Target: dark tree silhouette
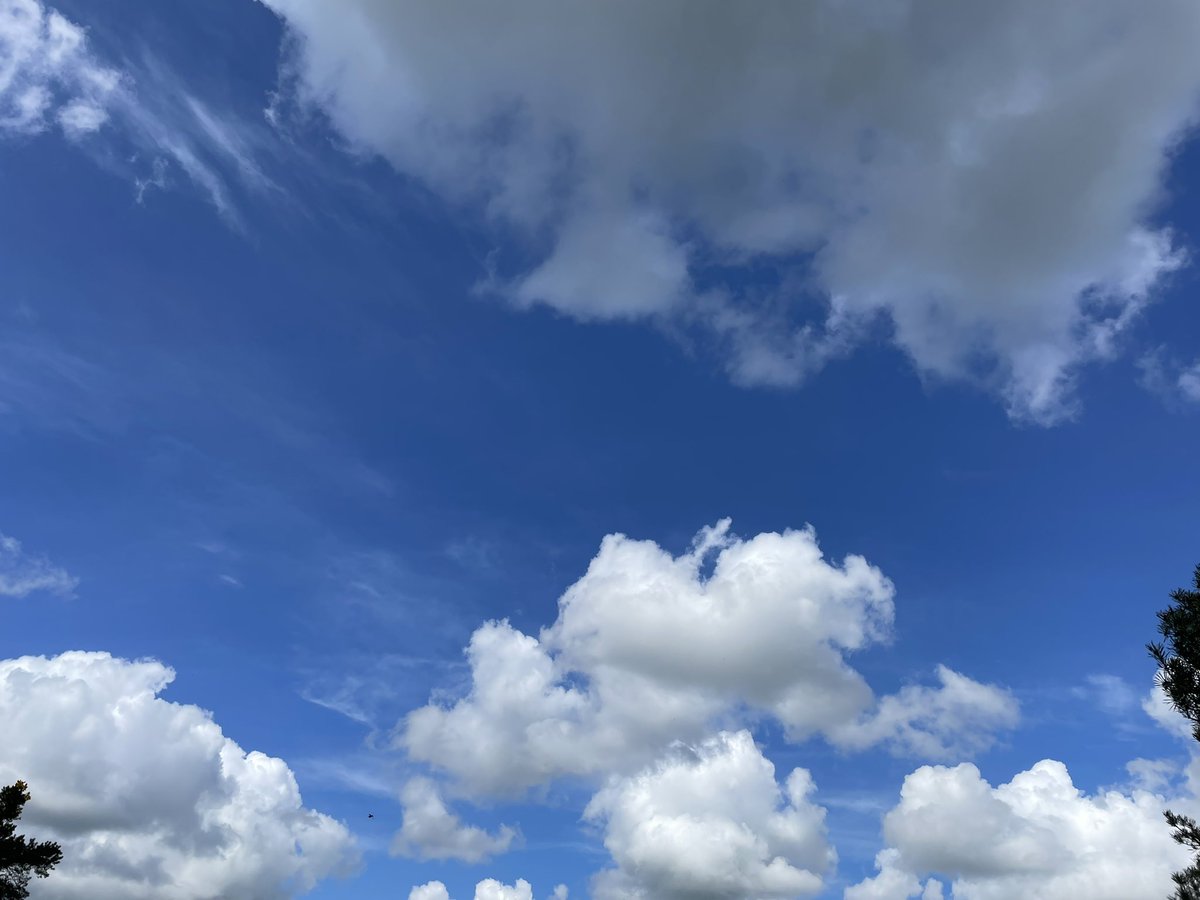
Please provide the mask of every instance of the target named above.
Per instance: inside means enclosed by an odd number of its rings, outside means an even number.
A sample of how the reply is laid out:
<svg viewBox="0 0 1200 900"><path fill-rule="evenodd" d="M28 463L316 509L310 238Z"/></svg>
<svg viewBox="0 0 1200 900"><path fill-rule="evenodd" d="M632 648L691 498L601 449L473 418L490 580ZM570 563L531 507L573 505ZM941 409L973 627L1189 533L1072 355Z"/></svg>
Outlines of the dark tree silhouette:
<svg viewBox="0 0 1200 900"><path fill-rule="evenodd" d="M18 780L15 784L0 788L0 900L25 900L28 896L28 884L32 876L47 877L51 869L62 860L62 850L57 843L48 841L36 842L16 833L16 824L30 795L26 783Z"/></svg>
<svg viewBox="0 0 1200 900"><path fill-rule="evenodd" d="M1180 588L1169 594L1174 604L1158 613L1160 632L1164 641L1149 644L1148 649L1159 666L1158 681L1173 707L1192 723L1194 738L1200 742L1200 564L1194 571L1194 589ZM1173 839L1198 855L1190 866L1172 876L1177 886L1171 900L1200 900L1200 827L1193 818L1168 811L1163 815L1174 830Z"/></svg>

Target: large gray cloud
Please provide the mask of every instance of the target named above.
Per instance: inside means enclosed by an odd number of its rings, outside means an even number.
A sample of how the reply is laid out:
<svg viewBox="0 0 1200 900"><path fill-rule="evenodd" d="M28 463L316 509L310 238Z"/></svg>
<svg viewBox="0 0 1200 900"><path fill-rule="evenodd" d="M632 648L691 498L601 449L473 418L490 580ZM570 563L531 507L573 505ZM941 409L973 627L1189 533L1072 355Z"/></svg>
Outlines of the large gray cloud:
<svg viewBox="0 0 1200 900"><path fill-rule="evenodd" d="M349 870L356 858L352 837L343 825L304 806L292 772L282 760L244 749L225 736L206 711L157 697L175 675L158 661L127 661L102 653L69 652L53 658L29 657L0 661L0 722L4 723L3 752L0 756L0 784L23 778L33 794L22 821L32 834L61 841L65 859L48 881L38 883L38 897L44 900L203 900L214 897L279 900L301 894L322 878Z"/></svg>
<svg viewBox="0 0 1200 900"><path fill-rule="evenodd" d="M354 148L381 156L453 202L482 206L494 222L544 250L531 268L496 276L491 284L519 305L544 304L581 319L646 318L698 322L725 347L732 376L746 383L794 384L852 346L874 316L890 320L896 342L928 376L979 380L1000 394L1013 415L1050 423L1073 412L1072 385L1081 364L1113 355L1121 332L1182 258L1169 233L1151 221L1170 153L1194 117L1200 80L1200 8L1190 0L955 2L944 0L729 4L718 0L590 3L405 0L264 0L290 27L287 71L305 99L320 106ZM789 290L747 292L733 280L712 279L710 263L778 265ZM816 298L826 311L797 324L796 310Z"/></svg>

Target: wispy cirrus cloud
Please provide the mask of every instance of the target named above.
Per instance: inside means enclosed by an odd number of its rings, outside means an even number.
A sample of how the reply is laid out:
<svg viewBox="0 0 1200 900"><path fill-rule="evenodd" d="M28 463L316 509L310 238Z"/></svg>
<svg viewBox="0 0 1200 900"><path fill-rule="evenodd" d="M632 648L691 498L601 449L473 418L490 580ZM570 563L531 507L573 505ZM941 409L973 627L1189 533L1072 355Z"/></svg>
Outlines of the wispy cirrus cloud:
<svg viewBox="0 0 1200 900"><path fill-rule="evenodd" d="M0 597L22 598L34 593L43 592L65 596L71 596L78 585L78 579L43 557L27 553L16 538L0 533Z"/></svg>
<svg viewBox="0 0 1200 900"><path fill-rule="evenodd" d="M265 172L261 159L276 143L266 122L248 122L227 111L217 112L188 88L172 70L147 51L117 59L105 59L91 45L86 27L69 19L41 0L0 0L0 136L29 138L56 131L87 149L89 141L112 143L97 158L132 181L137 202L144 202L149 191L168 189L178 177L205 196L227 223L240 229L244 222L238 199L239 190L260 196L281 191Z"/></svg>

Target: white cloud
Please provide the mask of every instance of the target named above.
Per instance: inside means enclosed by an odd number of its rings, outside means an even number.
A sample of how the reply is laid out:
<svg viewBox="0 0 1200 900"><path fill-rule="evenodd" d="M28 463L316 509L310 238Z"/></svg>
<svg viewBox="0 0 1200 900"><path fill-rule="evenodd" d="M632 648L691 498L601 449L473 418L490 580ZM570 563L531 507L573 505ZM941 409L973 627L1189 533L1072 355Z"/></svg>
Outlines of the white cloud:
<svg viewBox="0 0 1200 900"><path fill-rule="evenodd" d="M431 859L455 859L476 864L508 850L519 835L513 828L504 825L493 835L480 828L464 825L456 815L448 809L435 783L429 779L417 777L408 781L400 795L404 810L401 829L393 841L392 850L393 854Z"/></svg>
<svg viewBox="0 0 1200 900"><path fill-rule="evenodd" d="M530 884L519 878L514 885L507 885L493 879L487 879L476 884L475 900L532 900L532 890Z"/></svg>
<svg viewBox="0 0 1200 900"><path fill-rule="evenodd" d="M878 853L875 862L878 874L846 889L843 900L908 900L915 897L921 900L943 900L942 884L934 878L924 883L914 875L899 866L900 853L892 847Z"/></svg>
<svg viewBox="0 0 1200 900"><path fill-rule="evenodd" d="M267 141L259 129L231 116L223 118L190 92L171 71L151 60L128 90L122 92L112 111L121 124L123 134L146 160L147 174L135 179L137 200L144 202L147 189L163 188L169 185L168 172L179 172L210 202L226 223L236 228L242 228L236 186L244 187L260 197L279 190L258 162Z"/></svg>
<svg viewBox="0 0 1200 900"><path fill-rule="evenodd" d="M25 553L20 542L14 538L0 534L0 597L22 598L34 592L43 591L64 596L71 596L78 585L78 579L41 557L31 556Z"/></svg>
<svg viewBox="0 0 1200 900"><path fill-rule="evenodd" d="M234 184L239 184L261 195L279 189L260 167L265 127L255 128L233 116L216 114L188 90L170 70L144 53L140 64L127 59L120 69L103 61L90 49L86 29L39 0L0 0L0 134L33 135L47 131L55 123L66 137L79 140L106 128L125 147L100 156L105 165L121 167L115 160L132 155L128 166L144 166L149 174L124 173L135 183L137 201L143 202L148 188L168 186L167 167L180 171L206 197L229 224L240 228L241 221L235 200Z"/></svg>
<svg viewBox="0 0 1200 900"><path fill-rule="evenodd" d="M1139 789L1154 793L1163 791L1179 774L1177 762L1167 759L1156 759L1136 758L1125 765L1133 786Z"/></svg>
<svg viewBox="0 0 1200 900"><path fill-rule="evenodd" d="M108 107L120 85L121 73L96 61L88 48L85 30L36 0L0 0L0 132L34 134L43 131L55 120L68 137L80 137L98 130L108 119Z"/></svg>
<svg viewBox="0 0 1200 900"><path fill-rule="evenodd" d="M748 731L733 733L725 732L694 747L676 747L674 752L637 775L611 779L586 808L585 818L604 823L606 845L617 866L596 877L594 895L602 900L651 897L660 900L718 900L722 898L791 898L816 894L823 886L822 877L837 860L827 840L823 809L809 800L815 786L807 770L793 769L782 787L776 783L774 766L762 756Z"/></svg>
<svg viewBox="0 0 1200 900"><path fill-rule="evenodd" d="M1144 712L1158 725L1169 733L1178 738L1186 741L1192 738L1194 725L1189 720L1175 709L1164 691L1156 685L1143 699L1141 705Z"/></svg>
<svg viewBox="0 0 1200 900"><path fill-rule="evenodd" d="M206 711L158 698L175 674L156 661L130 662L102 653L69 652L53 658L31 657L0 661L0 720L5 723L4 753L0 759L0 784L24 778L33 795L22 821L32 834L62 842L65 859L38 895L59 900L196 900L217 896L280 900L303 892L328 875L345 873L355 860L353 841L345 826L303 805L293 774L282 760L244 750L226 736Z"/></svg>
<svg viewBox="0 0 1200 900"><path fill-rule="evenodd" d="M1043 760L999 787L992 788L973 765L922 767L905 778L899 804L884 817L884 835L890 847L878 857L879 875L846 891L846 900L897 900L919 895L918 877L935 872L953 879L953 900L1006 900L1016 896L1032 900L1157 900L1171 892L1171 873L1187 864L1189 852L1175 843L1162 818L1162 809L1175 803L1141 789L1103 791L1090 796L1078 791L1061 761Z"/></svg>
<svg viewBox="0 0 1200 900"><path fill-rule="evenodd" d="M998 728L1014 728L1019 720L1019 704L1009 692L977 682L940 664L936 669L940 687L911 685L879 701L878 708L862 719L833 727L830 734L835 743L848 748L861 748L888 740L900 752L931 759L943 759L980 753L991 745L993 732Z"/></svg>
<svg viewBox="0 0 1200 900"><path fill-rule="evenodd" d="M589 211L575 216L562 226L555 253L512 288L512 299L521 306L543 304L582 319L640 318L650 313L669 311L686 300L690 290L686 250L672 239L668 222L662 216L645 211L630 215L617 210L600 213Z"/></svg>
<svg viewBox="0 0 1200 900"><path fill-rule="evenodd" d="M887 639L893 619L893 587L880 571L853 554L837 566L824 559L812 530L765 533L744 541L730 535L728 520L701 532L691 550L677 557L650 542L609 535L586 572L560 599L558 619L535 638L502 621L486 623L473 634L467 653L473 679L469 694L451 705L430 704L409 714L399 736L411 757L450 772L468 791L510 795L567 775L592 776L637 770L675 740L698 741L714 723L747 707L775 716L796 742L817 733L851 749L889 741L895 749L939 758L984 747L995 729L1013 725L1017 706L1006 692L940 668L938 688L911 687L879 702L861 675L847 664L845 654Z"/></svg>
<svg viewBox="0 0 1200 900"><path fill-rule="evenodd" d="M1197 360L1181 372L1177 380L1177 385L1182 396L1188 401L1200 403L1200 360Z"/></svg>
<svg viewBox="0 0 1200 900"><path fill-rule="evenodd" d="M528 248L543 246L541 258L512 274L506 293L518 304L543 303L582 319L697 316L727 347L733 377L745 382L794 383L844 351L868 320L882 313L894 326L894 340L929 376L975 379L994 388L1014 416L1050 423L1073 413L1072 389L1081 364L1116 353L1122 332L1181 258L1170 234L1150 222L1170 153L1194 120L1200 84L1200 9L1190 0L1163 0L1149 8L1114 0L946 4L917 0L861 5L832 2L752 5L670 0L565 6L546 0L503 5L375 0L265 0L293 32L284 80L324 111L354 149L382 156L454 203L475 205ZM755 301L732 280L715 279L710 265L749 262L803 277L804 289ZM779 315L801 293L825 302L828 314L797 325L800 304Z"/></svg>
<svg viewBox="0 0 1200 900"><path fill-rule="evenodd" d="M474 896L475 900L532 900L531 884L520 878L512 885L507 885L493 879L485 879L477 884ZM415 887L410 891L409 900L450 900L448 891L443 883L435 881ZM558 888L554 896L558 897Z"/></svg>
<svg viewBox="0 0 1200 900"><path fill-rule="evenodd" d="M1084 685L1075 688L1072 692L1075 696L1089 700L1105 713L1114 716L1121 716L1138 706L1138 696L1133 687L1121 677L1109 674L1093 674L1086 677Z"/></svg>
<svg viewBox="0 0 1200 900"><path fill-rule="evenodd" d="M1185 404L1200 403L1200 358L1189 364L1182 363L1168 354L1165 347L1159 347L1142 356L1137 364L1141 372L1139 381L1142 386L1151 392L1160 396L1164 401L1173 406Z"/></svg>
<svg viewBox="0 0 1200 900"><path fill-rule="evenodd" d="M57 116L58 122L68 136L77 137L90 133L99 129L107 119L108 115L106 111L91 101L73 100L60 110Z"/></svg>

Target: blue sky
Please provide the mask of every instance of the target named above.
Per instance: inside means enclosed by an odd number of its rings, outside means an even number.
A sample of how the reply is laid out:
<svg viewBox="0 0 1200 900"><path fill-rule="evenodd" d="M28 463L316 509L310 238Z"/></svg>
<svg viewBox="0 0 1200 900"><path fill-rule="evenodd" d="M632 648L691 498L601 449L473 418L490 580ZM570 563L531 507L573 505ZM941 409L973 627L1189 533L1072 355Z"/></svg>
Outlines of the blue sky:
<svg viewBox="0 0 1200 900"><path fill-rule="evenodd" d="M947 835L939 845L899 796L950 796L941 778L1003 785L1044 759L1062 761L1083 796L1030 810L978 791L1028 837L1049 822L1094 816L1107 840L1154 856L1150 881L1104 877L1113 897L1159 896L1177 857L1156 810L1194 803L1188 744L1143 709L1154 671L1144 650L1168 591L1186 581L1197 558L1200 315L1195 307L1200 151L1192 140L1200 65L1151 63L1200 28L1189 4L1162 2L1132 26L1115 2L1090 27L1016 3L995 25L1027 40L1018 53L975 18L903 2L877 21L828 6L820 23L717 7L684 16L618 5L559 14L533 2L498 24L484 7L228 0L206 5L0 1L0 162L0 604L5 716L41 724L0 765L0 779L29 778L33 826L69 841L63 876L38 884L36 897L203 896L162 842L194 840L204 792L158 803L148 770L181 784L220 779L233 829L257 835L252 781L169 731L170 719L283 761L303 793L271 821L318 829L300 861L291 831L223 883L232 896L395 897L435 880L463 899L484 879L579 897L942 896L1067 898L1091 889L1104 844L1064 844L1052 866L972 856ZM483 701L489 671L533 678L539 663L509 647L478 653L474 692L464 646L494 619L539 642L553 688L515 699L503 716ZM811 772L812 794L729 812L732 777L703 767L710 758L761 779L764 757L781 786L796 766ZM158 828L127 827L162 881L89 860L141 803ZM733 871L706 874L691 856L731 822L757 839ZM126 748L110 710L136 694L143 737ZM733 526L683 577L694 536L728 517ZM412 803L411 785L433 785L457 824ZM544 722L580 729L564 751L529 737ZM537 704L574 689L584 705L559 721ZM833 64L907 73L908 82L837 75ZM798 60L816 23L826 30L829 59ZM749 605L715 627L704 596ZM713 808L675 810L672 777ZM431 734L415 738L405 716L430 704ZM160 670L126 663L145 658L173 668L176 679L155 698ZM772 836L791 814L808 850ZM958 693L937 676L939 665L969 679ZM544 774L524 781L508 769L527 761ZM848 554L878 568L851 578ZM858 706L836 691L870 684ZM941 819L987 817L962 804ZM690 815L718 831L686 832Z"/></svg>

